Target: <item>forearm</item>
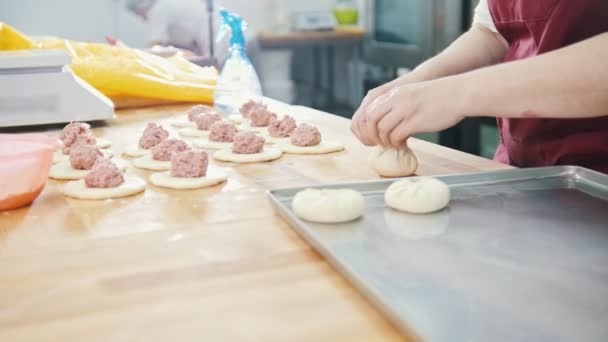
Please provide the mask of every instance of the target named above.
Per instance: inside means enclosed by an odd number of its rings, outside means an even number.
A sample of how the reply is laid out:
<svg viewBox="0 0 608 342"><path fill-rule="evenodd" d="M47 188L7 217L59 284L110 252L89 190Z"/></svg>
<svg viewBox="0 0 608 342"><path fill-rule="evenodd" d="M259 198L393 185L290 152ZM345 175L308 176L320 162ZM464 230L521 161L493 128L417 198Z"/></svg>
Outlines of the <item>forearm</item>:
<svg viewBox="0 0 608 342"><path fill-rule="evenodd" d="M466 93L463 97L465 116L490 116L514 118L536 117L547 118L575 118L608 116L608 32L571 46L532 58L483 69L457 76L451 77L451 81L459 84Z"/></svg>
<svg viewBox="0 0 608 342"><path fill-rule="evenodd" d="M414 71L403 77L408 83L426 81L463 73L480 68L496 64L502 61L507 50L507 44L501 36L480 25L474 25L470 30L466 32L441 53L418 66Z"/></svg>

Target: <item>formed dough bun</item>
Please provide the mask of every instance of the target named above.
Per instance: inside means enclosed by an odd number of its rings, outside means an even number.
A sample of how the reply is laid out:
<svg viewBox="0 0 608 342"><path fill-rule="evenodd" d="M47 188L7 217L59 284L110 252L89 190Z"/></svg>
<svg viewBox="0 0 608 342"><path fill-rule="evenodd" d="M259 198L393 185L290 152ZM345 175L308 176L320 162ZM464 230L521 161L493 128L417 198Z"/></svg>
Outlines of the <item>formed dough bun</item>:
<svg viewBox="0 0 608 342"><path fill-rule="evenodd" d="M169 125L176 128L188 128L190 127L195 128L196 126L197 125L193 122L189 121L185 118L181 119L176 119L169 121Z"/></svg>
<svg viewBox="0 0 608 342"><path fill-rule="evenodd" d="M63 154L64 153L60 150L55 150L53 154L53 158L52 163L55 164L62 162L69 161L69 155ZM111 150L105 149L106 150L101 150L102 155L106 158L108 159L113 157L113 153Z"/></svg>
<svg viewBox="0 0 608 342"><path fill-rule="evenodd" d="M418 177L416 178L406 179L395 182L389 186L385 193L385 201L388 206L397 210L417 214L426 214L436 212L446 207L450 200L450 191L448 186L444 183L434 178L426 177Z"/></svg>
<svg viewBox="0 0 608 342"><path fill-rule="evenodd" d="M297 216L308 221L322 223L340 223L352 221L362 216L364 209L364 199L360 192L350 189L307 189L297 193L292 202L292 208Z"/></svg>
<svg viewBox="0 0 608 342"><path fill-rule="evenodd" d="M294 145L289 142L285 143L279 144L279 148L285 153L290 154L313 155L318 154L325 154L337 152L344 150L345 146L341 143L328 141L321 141L320 145L304 147Z"/></svg>
<svg viewBox="0 0 608 342"><path fill-rule="evenodd" d="M238 114L233 114L228 116L228 120L237 125L243 123L245 119L242 115Z"/></svg>
<svg viewBox="0 0 608 342"><path fill-rule="evenodd" d="M155 173L150 176L150 182L156 186L165 188L181 190L190 190L206 188L225 182L227 179L226 175L218 171L210 171L205 177L193 178L186 178L172 177L169 171L165 172Z"/></svg>
<svg viewBox="0 0 608 342"><path fill-rule="evenodd" d="M141 157L146 154L150 153L150 150L143 149L139 148L138 144L134 144L127 147L123 153L127 156L130 157L136 158Z"/></svg>
<svg viewBox="0 0 608 342"><path fill-rule="evenodd" d="M234 153L231 149L221 150L218 151L213 154L213 158L219 161L238 163L250 163L265 162L275 160L281 157L283 153L281 150L275 148L269 147L264 147L263 151L259 153L253 154L240 154Z"/></svg>
<svg viewBox="0 0 608 342"><path fill-rule="evenodd" d="M391 149L387 150L379 146L376 146L373 151L370 158L370 163L373 170L381 176L386 177L401 177L413 175L417 169L418 165L418 162L416 157L412 150L407 147L403 149Z"/></svg>
<svg viewBox="0 0 608 342"><path fill-rule="evenodd" d="M84 180L73 181L65 184L62 189L63 194L67 196L79 199L96 200L101 200L125 197L135 195L144 191L146 187L146 182L139 178L130 176L130 177L125 176L124 182L116 188L89 188L85 185Z"/></svg>
<svg viewBox="0 0 608 342"><path fill-rule="evenodd" d="M112 142L106 139L100 138L96 138L96 144L98 148L102 149L106 149L112 146Z"/></svg>
<svg viewBox="0 0 608 342"><path fill-rule="evenodd" d="M202 149L219 150L227 149L231 149L233 143L229 142L222 142L212 141L207 138L208 139L198 139L192 142L194 146Z"/></svg>
<svg viewBox="0 0 608 342"><path fill-rule="evenodd" d="M69 160L67 160L56 164L51 167L49 174L49 179L62 180L76 180L84 178L91 170L79 170L72 168ZM125 171L127 167L126 163L120 159L115 159L111 160L116 164L117 167L123 171Z"/></svg>
<svg viewBox="0 0 608 342"><path fill-rule="evenodd" d="M210 131L208 131L200 130L195 127L190 127L192 128L185 128L181 130L178 132L180 136L185 137L192 137L196 138L207 137L210 133Z"/></svg>
<svg viewBox="0 0 608 342"><path fill-rule="evenodd" d="M171 166L171 161L161 161L153 159L152 154L148 153L141 157L133 160L132 162L135 167L141 169L155 171L165 171L170 170Z"/></svg>

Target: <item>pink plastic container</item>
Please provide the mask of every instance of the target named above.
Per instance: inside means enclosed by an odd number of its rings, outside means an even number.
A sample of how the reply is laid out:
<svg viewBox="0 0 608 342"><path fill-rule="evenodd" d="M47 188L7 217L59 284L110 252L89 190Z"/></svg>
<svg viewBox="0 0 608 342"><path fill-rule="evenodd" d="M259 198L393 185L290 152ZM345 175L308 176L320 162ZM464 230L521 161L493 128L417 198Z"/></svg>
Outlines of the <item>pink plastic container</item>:
<svg viewBox="0 0 608 342"><path fill-rule="evenodd" d="M57 145L56 139L43 134L0 134L0 211L15 209L28 205L36 199L46 184L50 168L52 164L53 153Z"/></svg>

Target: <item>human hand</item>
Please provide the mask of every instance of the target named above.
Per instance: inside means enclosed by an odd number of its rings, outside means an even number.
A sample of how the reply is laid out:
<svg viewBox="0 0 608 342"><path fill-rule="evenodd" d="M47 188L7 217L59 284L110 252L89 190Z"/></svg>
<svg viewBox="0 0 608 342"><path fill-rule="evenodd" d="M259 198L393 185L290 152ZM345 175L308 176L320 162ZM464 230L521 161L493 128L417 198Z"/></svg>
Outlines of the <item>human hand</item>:
<svg viewBox="0 0 608 342"><path fill-rule="evenodd" d="M431 81L400 85L393 87L388 91L374 99L365 110L358 111L355 125L358 126L353 131L365 145L379 145L389 148L399 148L407 138L418 133L436 132L450 127L461 121L464 117L464 105L463 86L451 78L447 78Z"/></svg>

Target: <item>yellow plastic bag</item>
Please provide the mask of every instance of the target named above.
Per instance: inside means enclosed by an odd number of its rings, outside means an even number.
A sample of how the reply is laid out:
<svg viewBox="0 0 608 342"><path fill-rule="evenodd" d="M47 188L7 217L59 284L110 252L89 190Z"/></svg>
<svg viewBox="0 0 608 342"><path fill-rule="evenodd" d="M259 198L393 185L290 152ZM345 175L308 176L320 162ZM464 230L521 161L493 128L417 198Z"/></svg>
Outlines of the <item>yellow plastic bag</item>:
<svg viewBox="0 0 608 342"><path fill-rule="evenodd" d="M61 39L40 40L36 41L29 38L8 25L0 23L0 50L39 49L62 49L68 51L72 58L71 68L75 74L112 99L142 98L168 101L212 103L215 84L218 74L216 68L203 68L193 64L181 56L177 55L170 58L165 58L150 54L139 50L96 43L87 43Z"/></svg>

